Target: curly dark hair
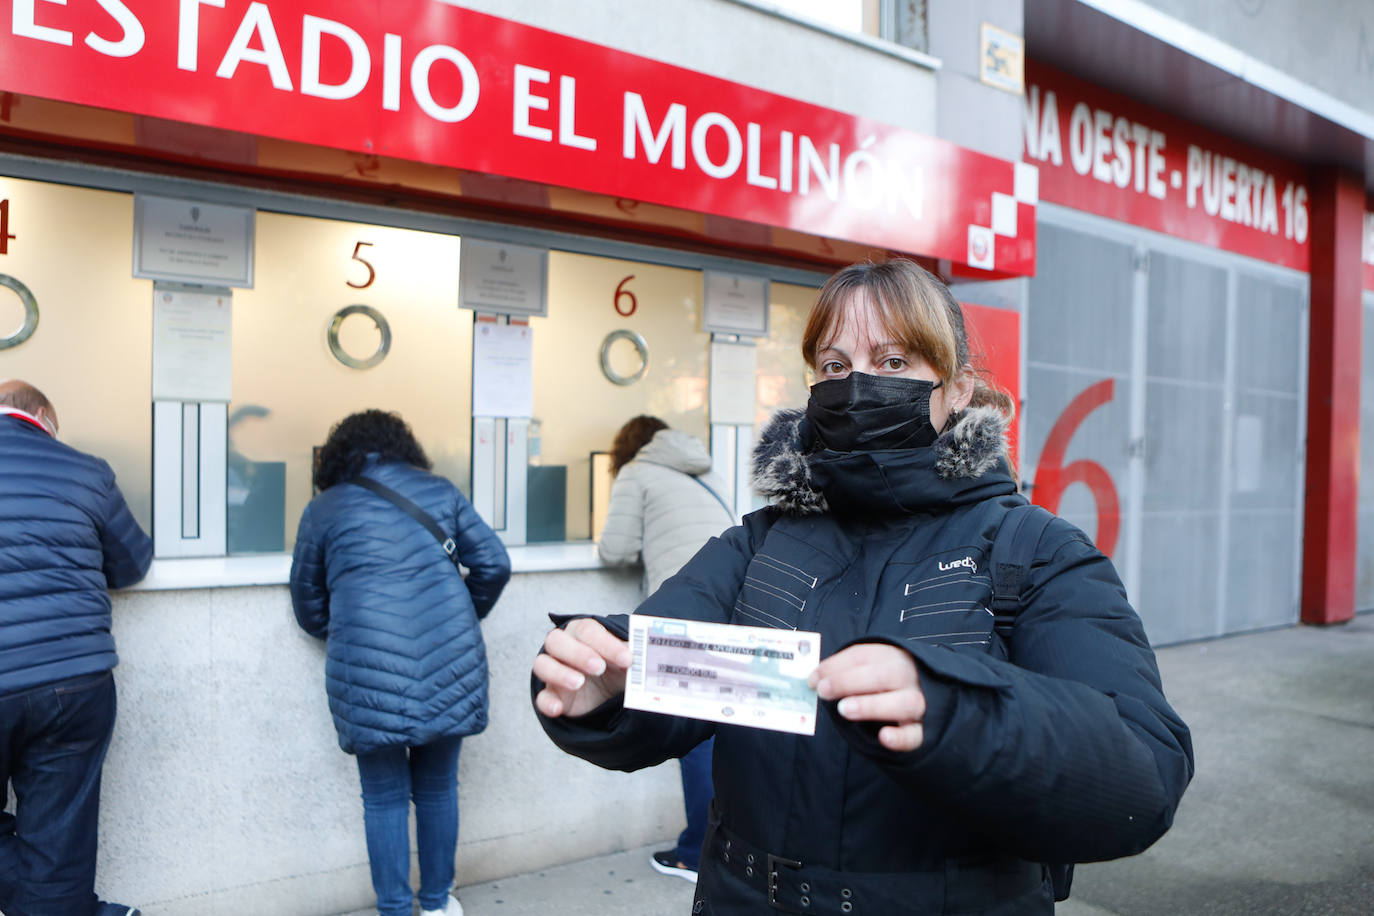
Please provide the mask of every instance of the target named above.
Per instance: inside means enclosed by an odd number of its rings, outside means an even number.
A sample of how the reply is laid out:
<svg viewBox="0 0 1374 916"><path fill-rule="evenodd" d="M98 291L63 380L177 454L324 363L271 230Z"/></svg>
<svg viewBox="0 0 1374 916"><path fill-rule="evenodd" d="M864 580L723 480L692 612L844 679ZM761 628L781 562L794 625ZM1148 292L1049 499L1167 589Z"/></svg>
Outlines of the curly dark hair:
<svg viewBox="0 0 1374 916"><path fill-rule="evenodd" d="M614 477L623 466L633 459L641 448L651 440L658 431L669 428L665 422L653 416L639 415L630 420L617 432L611 451L611 473Z"/></svg>
<svg viewBox="0 0 1374 916"><path fill-rule="evenodd" d="M400 461L425 470L430 470L431 464L409 427L398 414L377 409L370 409L349 415L332 428L324 445L320 450L313 474L314 485L320 492L358 476L370 455L375 453L384 461Z"/></svg>

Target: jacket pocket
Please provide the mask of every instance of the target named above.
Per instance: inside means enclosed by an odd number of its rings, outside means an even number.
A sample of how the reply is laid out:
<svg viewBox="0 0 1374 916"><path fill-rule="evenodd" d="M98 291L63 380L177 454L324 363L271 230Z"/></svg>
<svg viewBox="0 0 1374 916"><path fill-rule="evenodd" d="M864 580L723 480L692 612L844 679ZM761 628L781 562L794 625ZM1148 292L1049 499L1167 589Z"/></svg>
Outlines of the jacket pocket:
<svg viewBox="0 0 1374 916"><path fill-rule="evenodd" d="M981 550L957 549L934 555L915 565L913 572L921 575L908 578L904 583L899 605L897 628L902 639L914 644L937 644L952 647L989 647L992 643L994 618L991 609L991 582Z"/></svg>
<svg viewBox="0 0 1374 916"><path fill-rule="evenodd" d="M798 629L808 610L813 604L818 577L801 564L807 560L795 558L796 562L785 561L769 554L761 552L754 555L747 569L745 579L734 604L733 615L735 623L784 629Z"/></svg>

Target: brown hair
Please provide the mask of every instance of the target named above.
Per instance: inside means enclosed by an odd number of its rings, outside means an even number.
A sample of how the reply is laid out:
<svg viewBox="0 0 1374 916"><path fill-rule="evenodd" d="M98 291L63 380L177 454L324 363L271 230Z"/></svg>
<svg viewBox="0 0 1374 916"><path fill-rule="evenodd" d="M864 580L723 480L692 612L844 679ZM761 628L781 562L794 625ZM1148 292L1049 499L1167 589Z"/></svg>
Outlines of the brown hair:
<svg viewBox="0 0 1374 916"><path fill-rule="evenodd" d="M1016 408L1010 396L990 383L978 362L970 353L962 310L944 283L911 260L896 258L881 262L863 262L846 267L832 276L820 291L808 319L802 339L803 357L815 371L819 354L839 330L849 303L861 296L871 304L883 328L910 353L921 356L947 384L964 372L970 373L974 384L971 406L993 406L1011 420Z"/></svg>
<svg viewBox="0 0 1374 916"><path fill-rule="evenodd" d="M650 442L658 431L669 428L665 422L653 416L639 415L627 422L616 434L611 451L611 470L612 476L616 475L622 467L633 459L642 447Z"/></svg>

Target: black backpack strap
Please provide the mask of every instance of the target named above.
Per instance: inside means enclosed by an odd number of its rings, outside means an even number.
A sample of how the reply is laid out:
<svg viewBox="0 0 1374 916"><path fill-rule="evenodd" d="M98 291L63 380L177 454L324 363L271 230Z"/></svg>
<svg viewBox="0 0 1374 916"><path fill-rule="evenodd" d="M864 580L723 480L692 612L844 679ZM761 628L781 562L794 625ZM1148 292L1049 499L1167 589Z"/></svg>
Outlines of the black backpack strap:
<svg viewBox="0 0 1374 916"><path fill-rule="evenodd" d="M992 608L995 629L1004 640L1009 637L1021 607L1021 596L1040 539L1045 529L1054 516L1042 507L1032 504L1023 504L1013 508L1005 515L993 542L989 564L993 587Z"/></svg>
<svg viewBox="0 0 1374 916"><path fill-rule="evenodd" d="M439 543L450 560L456 564L458 560L456 556L456 542L443 531L433 518L416 504L393 489L364 476L359 476L347 482L367 489L388 500L408 514L428 530Z"/></svg>
<svg viewBox="0 0 1374 916"><path fill-rule="evenodd" d="M993 586L992 606L995 630L1005 641L1009 639L1021 607L1022 594L1040 539L1054 515L1040 506L1027 503L1013 508L1007 512L994 539L989 564ZM1070 895L1074 864L1045 864L1052 886L1055 901L1065 901Z"/></svg>

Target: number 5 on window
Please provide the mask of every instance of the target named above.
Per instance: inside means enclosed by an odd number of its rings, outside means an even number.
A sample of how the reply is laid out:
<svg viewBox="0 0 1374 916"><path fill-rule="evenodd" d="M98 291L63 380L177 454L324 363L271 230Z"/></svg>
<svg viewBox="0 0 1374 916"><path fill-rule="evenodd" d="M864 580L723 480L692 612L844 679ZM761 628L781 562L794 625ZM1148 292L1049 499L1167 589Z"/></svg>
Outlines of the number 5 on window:
<svg viewBox="0 0 1374 916"><path fill-rule="evenodd" d="M356 243L354 251L350 258L359 262L367 269L368 275L366 281L362 283L355 283L351 281L346 281L346 285L355 289L365 289L372 285L376 278L376 271L372 264L361 256L361 249L365 246L371 247L373 243L360 241Z"/></svg>

